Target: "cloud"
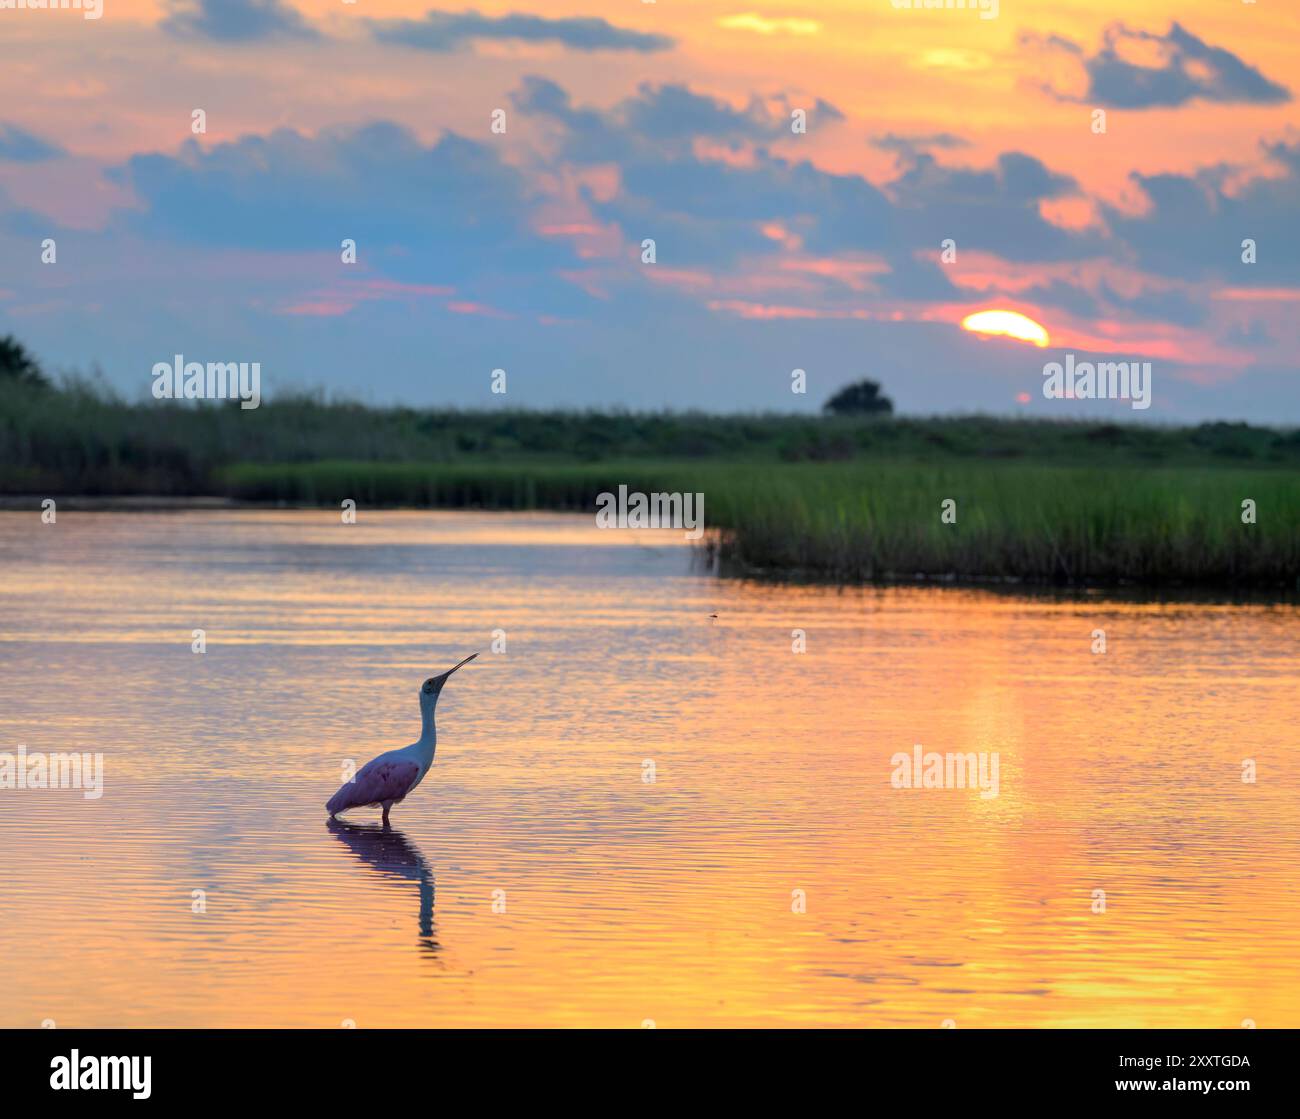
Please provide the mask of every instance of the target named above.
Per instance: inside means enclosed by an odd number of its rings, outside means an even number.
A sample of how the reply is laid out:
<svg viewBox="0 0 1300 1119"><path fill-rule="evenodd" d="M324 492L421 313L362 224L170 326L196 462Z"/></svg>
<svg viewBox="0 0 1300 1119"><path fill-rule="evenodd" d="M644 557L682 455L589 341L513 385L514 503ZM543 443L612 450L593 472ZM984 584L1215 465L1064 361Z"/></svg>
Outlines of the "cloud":
<svg viewBox="0 0 1300 1119"><path fill-rule="evenodd" d="M911 159L924 150L932 148L947 149L954 149L968 146L968 141L952 133L942 132L936 133L906 136L892 133L888 133L872 137L869 142L878 149L891 152Z"/></svg>
<svg viewBox="0 0 1300 1119"><path fill-rule="evenodd" d="M814 109L814 113L822 116L829 120L836 121L843 121L847 119L844 113L832 104L820 98L815 101Z"/></svg>
<svg viewBox="0 0 1300 1119"><path fill-rule="evenodd" d="M517 108L547 118L559 132L559 157L581 164L617 165L619 190L611 196L585 199L591 213L601 224L617 226L629 242L655 237L660 259L679 269L705 270L712 275L777 266L794 250L826 261L871 253L885 265L870 281L876 295L911 300L954 300L962 297L933 256L943 238L954 237L963 250L979 249L1022 261L1074 260L1109 251L1099 230L1071 231L1052 224L1040 212L1041 204L1078 194L1077 182L1023 153L1003 153L991 169L948 167L915 148L918 141L956 149L964 141L948 132L922 138L888 137L881 140L905 156L895 181L877 186L861 175L832 173L770 151L768 145L789 131L785 117L754 96L743 110L677 85L639 87L636 95L605 109L574 105L566 91L547 79L529 78L512 97ZM700 137L737 147L739 160L713 158L697 149Z"/></svg>
<svg viewBox="0 0 1300 1119"><path fill-rule="evenodd" d="M1046 283L1035 285L1015 293L1015 298L1040 307L1049 307L1062 309L1081 319L1090 319L1102 314L1102 307L1094 297L1080 286L1054 278Z"/></svg>
<svg viewBox="0 0 1300 1119"><path fill-rule="evenodd" d="M578 102L558 83L533 76L510 95L539 140L502 157L500 144L447 134L432 142L395 123L381 122L305 134L291 129L132 157L108 175L134 203L116 212L83 279L88 300L127 305L110 282L121 260L169 262L131 285L156 338L176 329L172 307L206 299L284 368L310 359L311 376L346 380L358 361L392 363L375 381L376 391L440 392L468 370L518 366L548 404L600 392L589 370L619 364L619 392L646 377L643 403L660 390L702 403L692 354L725 352L718 383L742 386L754 362L834 363L868 345L892 382L906 383L922 358L955 371L982 354L995 381L999 348L969 346L952 324L984 296L1009 298L1050 327L1083 335L1099 320L1120 331L1120 343L1162 345L1170 355L1200 354L1207 369L1249 344L1260 360L1286 364L1288 303L1260 309L1254 299L1211 299L1225 285L1283 287L1300 249L1300 141L1267 145L1268 169L1219 166L1192 174L1133 178L1153 204L1144 214L1097 207L1098 220L1084 229L1060 229L1042 215L1082 195L1079 183L1024 152L1003 152L989 164L957 165L964 143L955 133L878 136L874 143L901 156L890 182L823 170L801 156L784 99L751 95L728 102L680 83L645 84L609 106ZM206 282L189 294L174 291L172 260L199 261ZM626 340L651 324L672 341L629 356ZM937 262L939 245L954 237L969 275ZM1260 265L1237 265L1241 237L1259 237ZM436 331L438 387L431 390L422 349ZM641 266L638 246L654 237L659 262ZM343 238L357 241L358 265L338 261ZM971 403L985 389L957 380L952 390ZM364 357L361 339L379 348L377 359Z"/></svg>
<svg viewBox="0 0 1300 1119"><path fill-rule="evenodd" d="M953 238L960 248L982 249L1008 260L1029 261L1077 259L1105 251L1099 233L1066 230L1046 220L1040 211L1041 203L1074 195L1079 189L1073 178L1051 172L1041 161L1024 153L1004 152L990 169L941 166L931 154L919 153L886 188L899 207L896 219L926 244L937 245L942 238Z"/></svg>
<svg viewBox="0 0 1300 1119"><path fill-rule="evenodd" d="M448 52L475 40L553 42L579 51L624 50L646 53L664 50L674 47L674 40L667 36L619 28L599 17L578 17L555 19L518 13L493 18L471 10L459 14L431 10L420 20L405 19L367 20L372 36L381 43L396 44L434 52Z"/></svg>
<svg viewBox="0 0 1300 1119"><path fill-rule="evenodd" d="M753 12L718 18L715 23L722 29L747 31L763 35L786 34L798 36L814 35L820 32L822 25L818 21L809 19L784 17L770 18Z"/></svg>
<svg viewBox="0 0 1300 1119"><path fill-rule="evenodd" d="M307 40L320 39L320 35L297 11L282 0L170 0L170 14L159 24L167 33L180 38L204 39L224 43L243 43L259 41L292 39Z"/></svg>
<svg viewBox="0 0 1300 1119"><path fill-rule="evenodd" d="M44 140L39 137L16 126L0 124L0 161L23 163L34 163L58 158L66 154L63 149Z"/></svg>
<svg viewBox="0 0 1300 1119"><path fill-rule="evenodd" d="M1100 289L1102 295L1112 304L1137 317L1156 320L1186 327L1200 326L1209 314L1205 305L1194 301L1182 292L1174 289L1144 291L1128 296L1119 295L1110 285L1103 282Z"/></svg>
<svg viewBox="0 0 1300 1119"><path fill-rule="evenodd" d="M783 134L788 127L788 117L770 113L758 99L752 98L745 110L736 110L726 102L693 92L683 84L667 84L656 87L644 82L639 86L637 95L624 101L618 110L621 126L630 127L640 136L651 142L684 140L698 138L721 140L769 140Z"/></svg>
<svg viewBox="0 0 1300 1119"><path fill-rule="evenodd" d="M528 78L511 98L518 109L549 119L559 132L559 156L579 164L618 166L620 189L613 197L584 199L598 221L617 226L631 243L654 237L661 260L674 269L703 270L710 275L779 259L770 228L787 229L806 253L825 258L864 253L888 253L888 265L874 281L880 291L903 298L952 297L957 293L935 263L917 260L894 205L882 191L860 175L823 172L807 161L792 161L767 151L767 144L791 134L784 105L774 109L754 95L742 110L681 85L640 85L635 95L605 109L574 106L567 92L551 80ZM695 143L699 138L750 150L740 163L699 155ZM837 120L839 110L819 100L823 115Z"/></svg>
<svg viewBox="0 0 1300 1119"><path fill-rule="evenodd" d="M1081 97L1062 93L1044 85L1045 90L1059 99L1129 109L1168 108L1199 100L1223 103L1279 104L1291 100L1291 92L1224 48L1212 47L1174 21L1165 36L1130 28L1119 22L1105 28L1102 48L1090 58L1079 44L1058 36L1021 35L1021 44L1071 55L1084 67L1087 89ZM1158 64L1150 65L1132 59L1153 55Z"/></svg>
<svg viewBox="0 0 1300 1119"><path fill-rule="evenodd" d="M1190 174L1131 175L1131 179L1151 203L1143 213L1134 215L1104 206L1104 216L1114 235L1121 239L1143 269L1186 281L1219 276L1240 287L1294 285L1300 250L1300 139L1263 144L1262 152L1272 169L1255 168L1248 179L1240 167L1218 166ZM1256 241L1258 262L1249 265L1242 262L1242 240Z"/></svg>
<svg viewBox="0 0 1300 1119"><path fill-rule="evenodd" d="M475 284L492 274L526 291L540 273L575 263L567 244L535 234L530 223L533 200L519 171L501 161L496 148L447 133L428 146L403 126L385 122L326 130L313 136L286 129L209 146L190 141L173 154L138 155L108 173L109 179L131 190L142 210L124 212L120 220L131 235L196 245L270 253L315 253L337 261L343 239L355 240L359 264L405 283L453 283L460 294L489 303L492 297L475 291Z"/></svg>
<svg viewBox="0 0 1300 1119"><path fill-rule="evenodd" d="M797 105L783 98L771 105L754 95L742 110L725 101L696 92L676 82L656 86L644 81L634 94L606 110L574 107L566 90L550 79L529 75L511 95L511 102L518 111L550 119L563 133L561 155L575 163L590 164L659 161L666 152L687 152L698 139L733 145L773 142L792 135L790 110ZM819 97L814 101L808 121L814 130L819 122L834 123L844 120L841 110Z"/></svg>

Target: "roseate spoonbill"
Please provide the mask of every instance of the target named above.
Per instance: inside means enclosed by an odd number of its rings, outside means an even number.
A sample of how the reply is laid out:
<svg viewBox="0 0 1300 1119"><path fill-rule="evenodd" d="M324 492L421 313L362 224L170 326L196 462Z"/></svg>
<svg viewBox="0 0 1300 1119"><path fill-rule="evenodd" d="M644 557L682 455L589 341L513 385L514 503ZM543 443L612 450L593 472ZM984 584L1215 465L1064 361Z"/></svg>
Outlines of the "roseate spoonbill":
<svg viewBox="0 0 1300 1119"><path fill-rule="evenodd" d="M380 805L383 811L382 822L387 827L391 806L401 801L420 783L433 763L436 746L434 714L437 700L449 676L479 655L475 653L441 675L430 678L424 682L419 695L422 720L422 732L419 740L412 745L383 753L367 763L331 797L325 806L331 817L351 808Z"/></svg>

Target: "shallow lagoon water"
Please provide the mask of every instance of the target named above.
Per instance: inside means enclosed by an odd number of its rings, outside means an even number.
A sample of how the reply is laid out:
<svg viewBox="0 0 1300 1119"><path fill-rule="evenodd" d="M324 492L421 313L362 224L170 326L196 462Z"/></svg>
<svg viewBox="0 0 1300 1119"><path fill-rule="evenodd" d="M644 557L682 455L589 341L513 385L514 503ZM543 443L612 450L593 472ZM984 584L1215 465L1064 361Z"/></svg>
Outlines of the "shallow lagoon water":
<svg viewBox="0 0 1300 1119"><path fill-rule="evenodd" d="M328 510L151 513L0 513L0 751L102 751L104 795L91 801L76 789L0 789L0 839L8 856L0 884L0 1026L114 1026L735 1025L1238 1027L1298 1026L1300 610L1293 604L1154 603L943 588L830 589L721 580L696 567L679 533L601 532L581 516L366 512L350 527ZM418 685L476 649L484 655L451 679L438 708L438 759L385 835L373 810L331 827L322 808L344 768L418 736ZM892 756L924 750L998 753L998 797L967 789L894 789ZM191 652L194 629L206 631L206 653ZM1090 651L1099 627L1108 651Z"/></svg>

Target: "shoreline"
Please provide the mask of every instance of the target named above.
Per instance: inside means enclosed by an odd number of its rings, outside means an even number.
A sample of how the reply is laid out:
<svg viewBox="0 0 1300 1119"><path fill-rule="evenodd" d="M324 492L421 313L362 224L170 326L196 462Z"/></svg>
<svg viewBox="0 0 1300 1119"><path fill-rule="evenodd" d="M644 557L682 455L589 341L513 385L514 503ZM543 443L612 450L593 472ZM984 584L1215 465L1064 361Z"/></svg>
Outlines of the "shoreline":
<svg viewBox="0 0 1300 1119"><path fill-rule="evenodd" d="M115 495L62 495L46 493L38 495L20 495L0 494L0 511L6 512L34 510L39 513L42 500L55 500L58 510L85 511L110 511L115 512L220 509L247 507L252 508L263 506L267 503L245 501L221 496Z"/></svg>
<svg viewBox="0 0 1300 1119"><path fill-rule="evenodd" d="M933 572L886 572L861 576L848 576L807 566L762 566L727 556L726 541L732 530L714 525L691 549L694 564L719 578L765 584L782 583L850 589L905 587L929 587L987 591L1028 598L1049 596L1085 599L1114 599L1151 601L1244 603L1289 605L1300 602L1300 575L1295 584L1221 581L1193 582L1171 579L1155 582L1136 579L1074 581L1013 574ZM59 512L100 513L336 511L333 505L316 502L265 501L221 496L124 495L68 495L54 497ZM368 507L377 512L422 513L464 513L514 515L539 514L581 516L595 512L570 506L514 508L454 505L374 504ZM0 495L0 513L41 513L41 502L50 495Z"/></svg>

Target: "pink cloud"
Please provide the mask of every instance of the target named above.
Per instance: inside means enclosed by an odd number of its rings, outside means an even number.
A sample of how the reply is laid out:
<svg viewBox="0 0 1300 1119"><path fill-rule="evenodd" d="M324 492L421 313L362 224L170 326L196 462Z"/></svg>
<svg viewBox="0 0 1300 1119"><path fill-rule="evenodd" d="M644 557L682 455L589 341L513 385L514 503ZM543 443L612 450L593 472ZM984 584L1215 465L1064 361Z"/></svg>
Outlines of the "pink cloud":
<svg viewBox="0 0 1300 1119"><path fill-rule="evenodd" d="M456 314L473 315L502 319L513 318L508 313L481 303L469 301L456 301L447 303L446 309Z"/></svg>
<svg viewBox="0 0 1300 1119"><path fill-rule="evenodd" d="M445 285L409 284L378 277L370 277L342 285L337 288L315 292L305 300L277 309L278 314L324 317L333 317L345 314L364 302L442 297L454 294L455 288Z"/></svg>
<svg viewBox="0 0 1300 1119"><path fill-rule="evenodd" d="M1213 292L1213 298L1218 300L1248 302L1293 302L1300 301L1300 288L1224 288Z"/></svg>
<svg viewBox="0 0 1300 1119"><path fill-rule="evenodd" d="M277 312L284 315L318 317L332 317L344 315L353 309L357 304L352 301L315 301L295 304L281 309Z"/></svg>

